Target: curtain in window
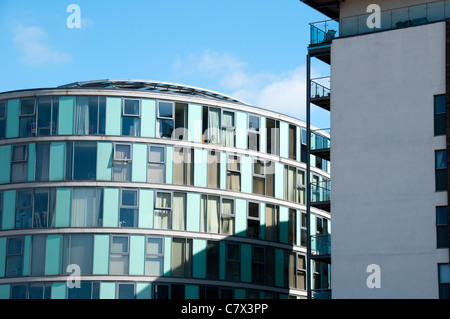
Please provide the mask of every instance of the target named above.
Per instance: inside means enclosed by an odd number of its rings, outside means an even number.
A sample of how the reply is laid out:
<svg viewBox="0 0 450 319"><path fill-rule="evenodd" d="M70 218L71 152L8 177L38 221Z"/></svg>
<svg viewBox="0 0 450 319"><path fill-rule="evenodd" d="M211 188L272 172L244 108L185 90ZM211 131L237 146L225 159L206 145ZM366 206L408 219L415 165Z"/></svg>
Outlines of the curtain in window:
<svg viewBox="0 0 450 319"><path fill-rule="evenodd" d="M183 277L184 275L184 270L185 248L185 244L184 240L178 239L173 239L172 246L172 264L171 275L177 277Z"/></svg>
<svg viewBox="0 0 450 319"><path fill-rule="evenodd" d="M91 227L95 226L96 214L96 207L95 203L96 191L94 188L73 188L72 204L71 227Z"/></svg>
<svg viewBox="0 0 450 319"><path fill-rule="evenodd" d="M210 196L208 197L207 208L207 232L216 233L220 232L219 231L219 197L214 196Z"/></svg>
<svg viewBox="0 0 450 319"><path fill-rule="evenodd" d="M35 180L38 181L48 181L49 179L49 174L50 152L50 144L48 143L37 143L36 146L36 163Z"/></svg>
<svg viewBox="0 0 450 319"><path fill-rule="evenodd" d="M151 183L165 183L165 164L157 164L149 163L148 166L147 180Z"/></svg>
<svg viewBox="0 0 450 319"><path fill-rule="evenodd" d="M208 134L209 142L212 143L216 144L220 143L220 109L216 109L210 108L208 114L208 123L209 121Z"/></svg>
<svg viewBox="0 0 450 319"><path fill-rule="evenodd" d="M89 134L89 101L88 97L78 97L76 98L75 121L75 134L78 135L84 135Z"/></svg>
<svg viewBox="0 0 450 319"><path fill-rule="evenodd" d="M218 188L220 187L219 180L220 167L219 158L219 153L214 154L216 155L209 154L208 159L208 187L213 188Z"/></svg>
<svg viewBox="0 0 450 319"><path fill-rule="evenodd" d="M228 172L227 177L227 186L229 190L240 191L240 173L230 172Z"/></svg>
<svg viewBox="0 0 450 319"><path fill-rule="evenodd" d="M224 199L222 201L221 232L223 234L233 235L234 233L234 218L233 205L233 201L231 200Z"/></svg>
<svg viewBox="0 0 450 319"><path fill-rule="evenodd" d="M186 173L185 171L184 150L181 148L175 148L174 150L174 154L173 175L173 183L176 184L181 185L185 184L185 178L184 178Z"/></svg>
<svg viewBox="0 0 450 319"><path fill-rule="evenodd" d="M173 202L173 210L172 225L172 229L175 230L184 230L185 228L185 194L179 193L174 193Z"/></svg>
<svg viewBox="0 0 450 319"><path fill-rule="evenodd" d="M234 147L234 113L228 112L223 112L222 122L223 120L222 126L224 127L222 130L222 137L223 145L225 146L229 146Z"/></svg>
<svg viewBox="0 0 450 319"><path fill-rule="evenodd" d="M70 252L70 264L77 264L80 268L82 274L92 274L93 256L93 235L87 234L79 234L75 235L71 235Z"/></svg>
<svg viewBox="0 0 450 319"><path fill-rule="evenodd" d="M171 194L169 193L158 193L156 198L155 213L154 226L155 228L164 229L169 229L171 226L171 217L172 213L170 207L171 209ZM159 210L156 208L169 208L167 209L163 209Z"/></svg>
<svg viewBox="0 0 450 319"><path fill-rule="evenodd" d="M296 176L296 172L295 168L290 167L286 167L286 171L285 169L287 180L287 185L285 193L285 199L289 201L295 201L294 195L295 195Z"/></svg>

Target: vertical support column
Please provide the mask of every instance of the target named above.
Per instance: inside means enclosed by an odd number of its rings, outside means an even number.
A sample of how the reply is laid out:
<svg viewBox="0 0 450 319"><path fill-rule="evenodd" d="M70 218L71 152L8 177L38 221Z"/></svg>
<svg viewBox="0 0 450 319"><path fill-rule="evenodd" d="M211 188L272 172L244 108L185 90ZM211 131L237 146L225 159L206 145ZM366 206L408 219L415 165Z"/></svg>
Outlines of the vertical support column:
<svg viewBox="0 0 450 319"><path fill-rule="evenodd" d="M311 248L310 225L310 208L311 200L310 175L310 150L311 140L310 117L310 79L311 69L310 60L311 58L308 52L307 59L307 70L306 93L306 131L307 136L306 159L306 188L306 205L307 209L306 213L307 221L306 219L307 247L306 272L307 273L306 280L307 298L311 300Z"/></svg>
<svg viewBox="0 0 450 319"><path fill-rule="evenodd" d="M445 47L446 65L446 139L447 161L447 168L449 167L450 163L450 156L449 152L450 148L450 20L446 20L446 43ZM447 169L447 190L448 202L450 206L450 170ZM449 231L448 240L450 247L450 214L448 214L448 220L447 222ZM450 249L449 251L449 258L450 256Z"/></svg>

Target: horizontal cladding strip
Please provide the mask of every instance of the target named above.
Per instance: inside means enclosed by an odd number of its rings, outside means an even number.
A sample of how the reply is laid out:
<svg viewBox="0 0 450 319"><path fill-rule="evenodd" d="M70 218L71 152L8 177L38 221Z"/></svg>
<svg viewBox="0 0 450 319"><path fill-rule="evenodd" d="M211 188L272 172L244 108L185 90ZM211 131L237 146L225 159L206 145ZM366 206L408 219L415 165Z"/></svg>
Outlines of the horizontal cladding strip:
<svg viewBox="0 0 450 319"><path fill-rule="evenodd" d="M199 285L207 285L241 289L261 290L306 297L306 291L299 290L288 288L281 288L270 286L224 281L220 281L197 278L166 277L148 276L144 276L106 275L83 275L79 277L81 281L122 282L142 282L151 283L174 284ZM73 277L67 276L44 276L40 277L27 277L5 278L0 279L0 285L5 284L21 284L41 282L60 282L73 281Z"/></svg>
<svg viewBox="0 0 450 319"><path fill-rule="evenodd" d="M235 236L230 236L219 234L197 232L185 231L180 231L159 229L127 228L48 228L44 229L30 229L8 230L0 231L0 237L23 236L48 234L46 235L63 234L116 234L139 235L164 236L173 237L183 237L193 239L198 239L224 241L231 241L246 244L250 244L276 248L290 250L292 251L306 254L306 248L304 247L280 243L257 239Z"/></svg>
<svg viewBox="0 0 450 319"><path fill-rule="evenodd" d="M115 142L141 143L146 144L160 144L170 146L191 147L199 149L212 150L224 152L231 154L247 155L252 157L264 159L277 162L284 164L301 168L306 170L306 163L300 162L274 155L255 151L210 144L199 143L188 141L183 141L168 139L140 137L118 136L107 136L97 135L93 136L77 135L63 136L59 135L57 136L45 136L23 137L6 139L0 140L0 146L12 144L34 143L43 142L80 141ZM330 174L322 170L315 167L311 167L311 171L330 179Z"/></svg>
<svg viewBox="0 0 450 319"><path fill-rule="evenodd" d="M306 128L306 123L303 121L286 115L253 106L203 98L184 95L173 93L163 93L140 91L112 90L90 89L45 89L39 90L20 91L0 94L0 99L14 99L27 97L50 96L48 95L61 96L92 95L98 95L120 97L131 97L166 100L214 106L244 111L284 121ZM326 132L317 127L311 125L311 129L320 131L324 136L329 138L331 136Z"/></svg>
<svg viewBox="0 0 450 319"><path fill-rule="evenodd" d="M157 184L134 182L117 182L101 181L91 182L87 181L79 182L70 181L56 182L35 182L0 185L0 191L16 189L37 188L43 188L58 187L62 188L71 187L91 187L122 188L145 189L166 190L198 193L202 194L215 195L231 198L235 198L267 203L286 207L298 210L306 211L306 205L298 204L275 198L234 191L207 188L192 186L188 186L169 184ZM330 214L321 210L311 207L311 212L330 218Z"/></svg>

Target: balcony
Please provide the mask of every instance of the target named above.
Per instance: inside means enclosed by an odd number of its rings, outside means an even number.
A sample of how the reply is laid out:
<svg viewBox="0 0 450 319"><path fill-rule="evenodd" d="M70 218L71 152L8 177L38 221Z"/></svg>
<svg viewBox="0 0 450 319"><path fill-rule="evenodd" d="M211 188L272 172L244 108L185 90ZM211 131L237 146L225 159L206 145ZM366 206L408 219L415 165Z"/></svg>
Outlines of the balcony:
<svg viewBox="0 0 450 319"><path fill-rule="evenodd" d="M329 87L327 87L324 82L328 81L328 86L330 81L330 77L323 77L325 78L311 79L310 96L310 102L311 102L320 107L326 110L330 111L331 92L329 88Z"/></svg>
<svg viewBox="0 0 450 319"><path fill-rule="evenodd" d="M327 263L331 263L331 235L329 234L319 234L311 236L311 258L320 261L322 261Z"/></svg>
<svg viewBox="0 0 450 319"><path fill-rule="evenodd" d="M312 299L332 299L331 296L331 289L314 289L312 290L311 291L311 295Z"/></svg>
<svg viewBox="0 0 450 319"><path fill-rule="evenodd" d="M450 0L444 0L395 9L380 11L380 28L368 28L367 21L372 13L368 13L339 19L310 23L310 47L329 45L334 38L339 38L371 33L396 29L420 25L436 22L443 21L450 18Z"/></svg>
<svg viewBox="0 0 450 319"><path fill-rule="evenodd" d="M313 131L312 133L311 131L311 141L310 154L317 156L326 160L330 161L330 139L324 136L318 134Z"/></svg>
<svg viewBox="0 0 450 319"><path fill-rule="evenodd" d="M330 182L328 181L326 182L311 183L311 197L310 202L311 200L311 206L330 212L331 208L330 201L330 195L331 191L330 186Z"/></svg>

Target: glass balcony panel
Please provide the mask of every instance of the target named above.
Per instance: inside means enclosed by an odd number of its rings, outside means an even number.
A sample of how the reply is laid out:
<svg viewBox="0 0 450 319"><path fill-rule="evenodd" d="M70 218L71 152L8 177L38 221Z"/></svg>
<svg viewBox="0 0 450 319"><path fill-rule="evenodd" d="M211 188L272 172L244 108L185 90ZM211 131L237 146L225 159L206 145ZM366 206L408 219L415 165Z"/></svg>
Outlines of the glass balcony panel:
<svg viewBox="0 0 450 319"><path fill-rule="evenodd" d="M396 28L408 26L409 24L409 12L408 8L404 9L405 8L402 9L392 10L392 20L393 26L398 27Z"/></svg>
<svg viewBox="0 0 450 319"><path fill-rule="evenodd" d="M317 234L319 235L315 235L311 236L311 252L312 254L317 256L318 255L320 256L331 255L331 235L329 234Z"/></svg>
<svg viewBox="0 0 450 319"><path fill-rule="evenodd" d="M427 14L428 22L442 21L446 18L445 15L446 3L444 2L441 2L437 3L431 3L427 5Z"/></svg>

